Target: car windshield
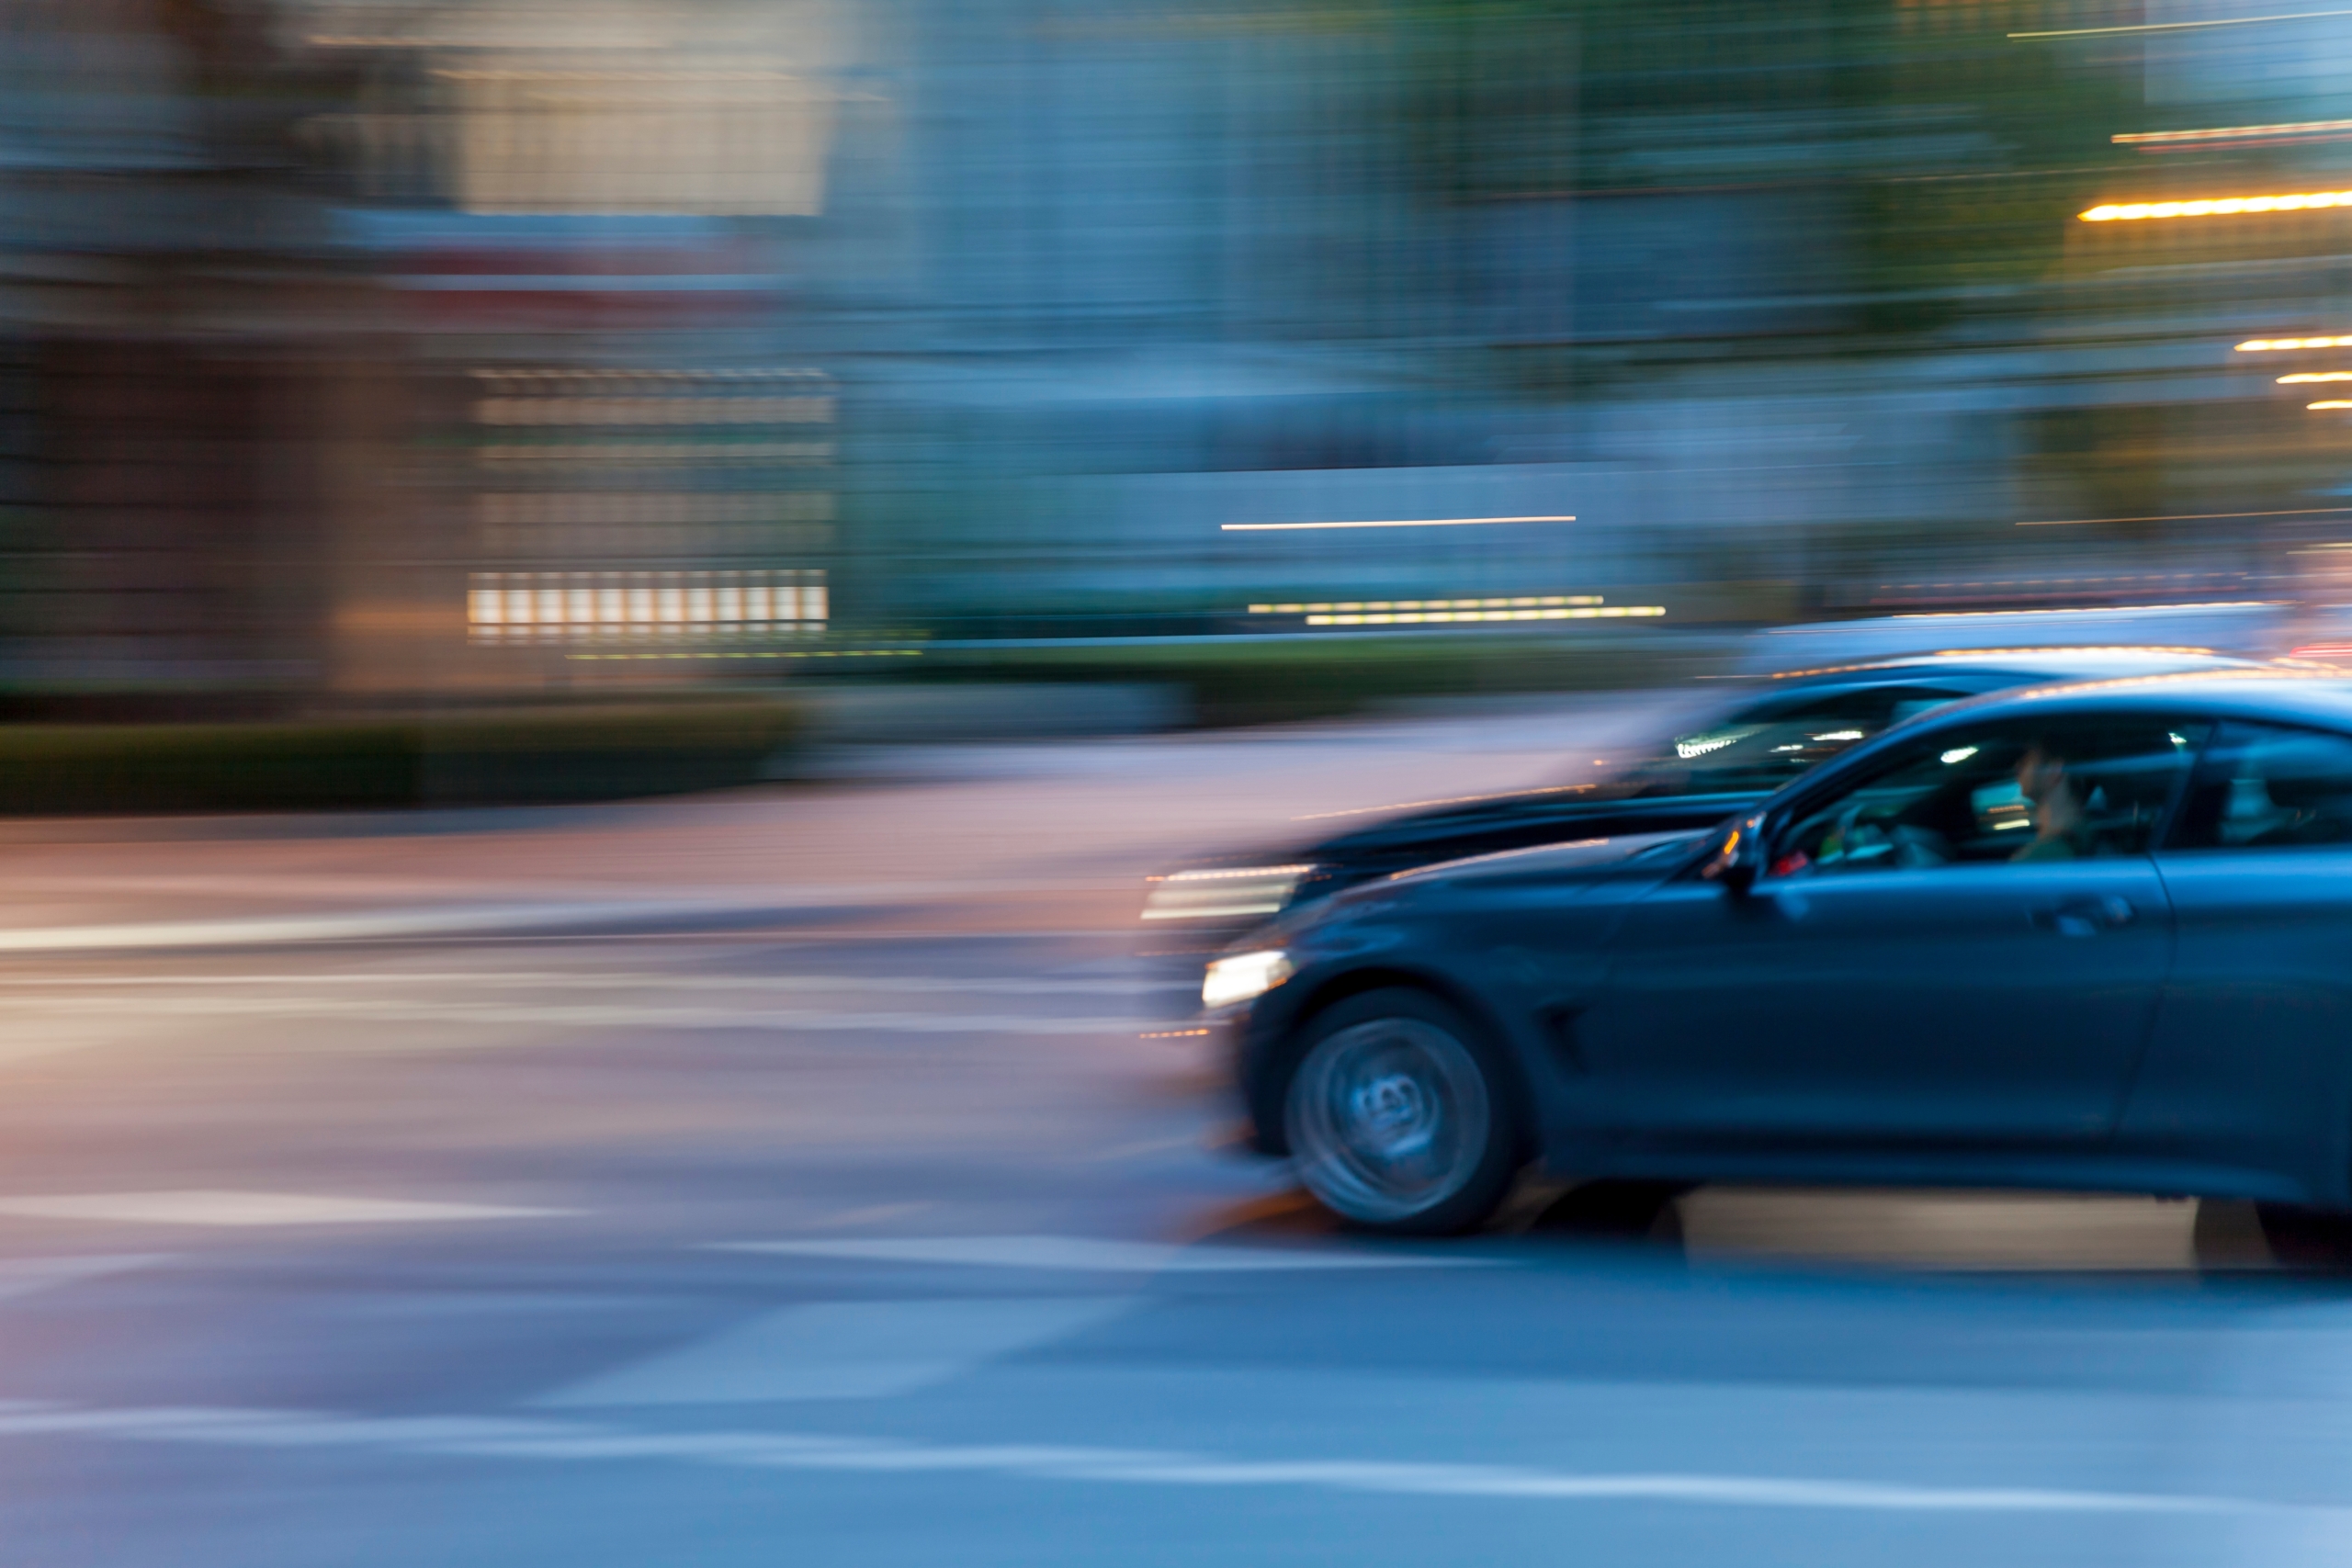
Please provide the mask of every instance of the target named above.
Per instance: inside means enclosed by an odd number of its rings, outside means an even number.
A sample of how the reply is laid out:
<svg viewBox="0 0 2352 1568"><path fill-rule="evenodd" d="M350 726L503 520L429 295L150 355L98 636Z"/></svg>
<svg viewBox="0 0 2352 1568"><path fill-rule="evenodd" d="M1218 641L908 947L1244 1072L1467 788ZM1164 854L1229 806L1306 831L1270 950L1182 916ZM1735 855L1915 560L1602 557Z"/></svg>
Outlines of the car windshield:
<svg viewBox="0 0 2352 1568"><path fill-rule="evenodd" d="M1894 724L1970 694L1948 688L1887 684L1822 692L1781 692L1743 705L1701 728L1675 736L1666 748L1605 786L1608 796L1624 798L1768 792Z"/></svg>

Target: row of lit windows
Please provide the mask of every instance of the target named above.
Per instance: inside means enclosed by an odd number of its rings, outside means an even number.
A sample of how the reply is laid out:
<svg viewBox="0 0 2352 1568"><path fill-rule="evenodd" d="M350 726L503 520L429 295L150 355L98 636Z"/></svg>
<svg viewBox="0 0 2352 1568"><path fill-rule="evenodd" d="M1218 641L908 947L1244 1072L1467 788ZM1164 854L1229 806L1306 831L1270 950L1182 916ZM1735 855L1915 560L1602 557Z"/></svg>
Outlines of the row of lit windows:
<svg viewBox="0 0 2352 1568"><path fill-rule="evenodd" d="M567 390L609 394L616 391L674 390L681 384L695 385L769 382L820 382L830 379L824 371L805 367L764 367L759 368L623 369L599 368L476 369L469 374L498 391Z"/></svg>
<svg viewBox="0 0 2352 1568"><path fill-rule="evenodd" d="M707 442L646 440L634 442L549 442L541 444L490 445L476 449L475 456L485 464L502 467L537 467L553 465L694 463L712 467L829 465L836 452L832 442Z"/></svg>
<svg viewBox="0 0 2352 1568"><path fill-rule="evenodd" d="M494 526L479 529L475 542L482 556L514 559L594 560L617 568L628 562L649 569L688 561L717 569L728 560L771 559L781 554L807 554L826 548L831 541L831 525L763 524L647 527L623 525Z"/></svg>
<svg viewBox="0 0 2352 1568"><path fill-rule="evenodd" d="M831 522L834 515L834 495L827 491L735 493L642 493L621 491L486 491L476 497L476 519L484 525L693 525L737 524Z"/></svg>
<svg viewBox="0 0 2352 1568"><path fill-rule="evenodd" d="M717 571L483 572L470 575L468 594L469 637L477 643L672 638L717 638L810 634L823 631L830 616L829 593L822 570Z"/></svg>
<svg viewBox="0 0 2352 1568"><path fill-rule="evenodd" d="M473 411L477 423L492 425L662 425L831 423L835 415L835 399L822 395L687 397L496 397L478 400Z"/></svg>

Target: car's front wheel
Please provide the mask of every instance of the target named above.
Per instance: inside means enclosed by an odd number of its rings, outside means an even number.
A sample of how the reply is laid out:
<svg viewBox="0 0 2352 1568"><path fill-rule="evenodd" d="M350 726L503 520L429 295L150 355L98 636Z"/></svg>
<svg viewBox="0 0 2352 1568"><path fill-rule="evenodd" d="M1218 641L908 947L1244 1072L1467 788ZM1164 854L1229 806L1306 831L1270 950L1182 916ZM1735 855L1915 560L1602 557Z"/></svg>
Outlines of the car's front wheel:
<svg viewBox="0 0 2352 1568"><path fill-rule="evenodd" d="M1364 993L1339 1003L1311 1021L1285 1099L1285 1125L1298 1176L1310 1193L1344 1220L1363 1228L1396 1235L1444 1235L1471 1229L1490 1216L1507 1193L1521 1164L1521 1144L1508 1080L1486 1044L1457 1010L1429 993L1399 987Z"/></svg>

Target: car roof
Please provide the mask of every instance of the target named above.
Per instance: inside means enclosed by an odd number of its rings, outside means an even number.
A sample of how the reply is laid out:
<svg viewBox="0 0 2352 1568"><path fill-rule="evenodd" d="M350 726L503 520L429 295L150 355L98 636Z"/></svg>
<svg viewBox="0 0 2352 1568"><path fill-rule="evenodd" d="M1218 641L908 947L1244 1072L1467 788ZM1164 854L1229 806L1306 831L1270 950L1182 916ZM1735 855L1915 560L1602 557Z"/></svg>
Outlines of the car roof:
<svg viewBox="0 0 2352 1568"><path fill-rule="evenodd" d="M1929 650L2006 649L2021 646L2100 648L2130 644L2154 644L2248 653L2278 646L2294 607L2276 600L1965 612L1909 612L1890 615L1772 627L1749 640L1741 668L1756 674L1792 667L1908 658Z"/></svg>
<svg viewBox="0 0 2352 1568"><path fill-rule="evenodd" d="M2352 729L2352 672L2314 666L2257 665L2236 670L2122 675L2049 683L1988 694L1952 704L1935 715L1939 726L1945 716L1965 715L1979 718L2003 713L2030 714L2063 703L2066 711L2108 712L2159 711L2276 720Z"/></svg>
<svg viewBox="0 0 2352 1568"><path fill-rule="evenodd" d="M1815 685L1875 684L1922 677L1962 677L1991 674L2054 681L2180 672L2229 671L2273 668L2252 660L2224 655L2204 648L2149 646L2104 646L1975 649L1966 649L1777 672L1757 679L1758 690L1803 689Z"/></svg>

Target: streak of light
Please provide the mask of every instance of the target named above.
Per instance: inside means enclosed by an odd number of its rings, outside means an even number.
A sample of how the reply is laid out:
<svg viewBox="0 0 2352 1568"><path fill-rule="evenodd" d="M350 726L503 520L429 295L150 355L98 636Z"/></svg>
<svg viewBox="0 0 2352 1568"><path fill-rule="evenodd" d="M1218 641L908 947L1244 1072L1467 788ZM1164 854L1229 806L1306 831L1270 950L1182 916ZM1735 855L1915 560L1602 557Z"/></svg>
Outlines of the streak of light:
<svg viewBox="0 0 2352 1568"><path fill-rule="evenodd" d="M1965 660L2052 655L2185 655L2213 656L2216 650L2207 647L2172 646L2120 646L2090 645L2075 647L2006 648L1950 649L1883 660L1780 671L1767 676L1770 680L1790 680L1840 673L1905 668L1919 658Z"/></svg>
<svg viewBox="0 0 2352 1568"><path fill-rule="evenodd" d="M2328 120L2120 134L2110 137L2118 144L2154 146L2186 144L2267 138L2328 136L2352 133L2352 119Z"/></svg>
<svg viewBox="0 0 2352 1568"><path fill-rule="evenodd" d="M2352 205L2352 191L2324 191L2146 203L2102 204L2078 214L2081 220L2088 222L2155 220L2325 209Z"/></svg>
<svg viewBox="0 0 2352 1568"><path fill-rule="evenodd" d="M2277 384L2285 385L2329 382L2352 380L2352 371L2333 371L2292 374L2277 378Z"/></svg>
<svg viewBox="0 0 2352 1568"><path fill-rule="evenodd" d="M2235 345L2235 352L2265 352L2337 347L2352 347L2352 335L2299 338L2258 339L2247 341Z"/></svg>
<svg viewBox="0 0 2352 1568"><path fill-rule="evenodd" d="M1667 614L1663 605L1481 611L1315 615L1306 616L1308 626L1485 623L1574 620L1578 619L1657 617Z"/></svg>
<svg viewBox="0 0 2352 1568"><path fill-rule="evenodd" d="M2035 39L2188 30L2352 16L2352 10L2340 10L2283 14L2218 19L2111 26L2067 29L2012 32L2005 36L2011 39Z"/></svg>
<svg viewBox="0 0 2352 1568"><path fill-rule="evenodd" d="M1248 606L1250 614L1317 614L1403 611L1435 611L1595 605L1604 603L1601 595L1554 595L1448 600L1270 604L1254 604Z"/></svg>
<svg viewBox="0 0 2352 1568"><path fill-rule="evenodd" d="M1524 515L1434 519L1279 523L1222 524L1221 531L1283 531L1471 525L1569 522L1577 520L1574 514L1557 515Z"/></svg>
<svg viewBox="0 0 2352 1568"><path fill-rule="evenodd" d="M1301 876L1316 868L1310 862L1292 864L1225 869L1198 870L1146 877L1148 882L1193 882L1237 878L1266 878L1286 874Z"/></svg>
<svg viewBox="0 0 2352 1568"><path fill-rule="evenodd" d="M2001 611L1913 612L1901 614L1890 618L1904 619L1936 618L1982 618L1989 615L2002 616L2078 615L2087 611L2103 614L2137 614L2159 611L2211 610L2233 608L2265 607L2276 602L2254 600L2185 604L2125 605L2120 606L2100 605L2079 607Z"/></svg>
<svg viewBox="0 0 2352 1568"><path fill-rule="evenodd" d="M632 661L693 660L780 660L852 658L921 657L923 649L898 649L799 650L736 650L713 649L667 651L594 653L567 653L562 657L569 661Z"/></svg>
<svg viewBox="0 0 2352 1568"><path fill-rule="evenodd" d="M2352 508L2307 508L2272 511L2194 514L2163 514L2144 516L2046 520L2020 520L2016 526L2086 525L2107 524L2127 524L2165 521L2217 520L2253 517L2318 515L2352 513Z"/></svg>

